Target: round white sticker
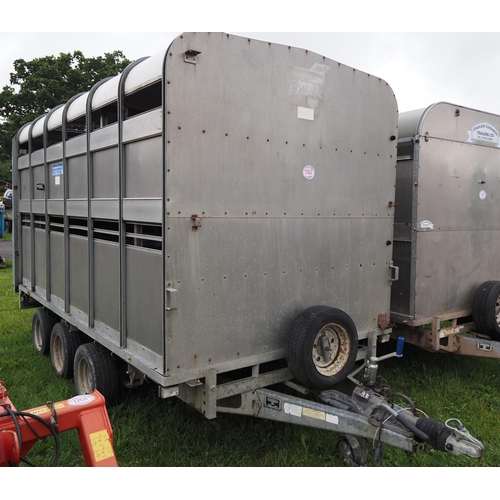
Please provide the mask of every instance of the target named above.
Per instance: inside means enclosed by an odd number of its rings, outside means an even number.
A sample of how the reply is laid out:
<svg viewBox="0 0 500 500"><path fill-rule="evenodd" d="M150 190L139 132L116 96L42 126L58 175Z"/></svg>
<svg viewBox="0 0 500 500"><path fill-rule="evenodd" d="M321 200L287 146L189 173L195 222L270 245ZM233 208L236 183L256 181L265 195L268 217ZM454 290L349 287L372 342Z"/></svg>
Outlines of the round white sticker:
<svg viewBox="0 0 500 500"><path fill-rule="evenodd" d="M81 406L86 405L94 401L94 396L90 395L78 395L68 400L68 404L72 406Z"/></svg>
<svg viewBox="0 0 500 500"><path fill-rule="evenodd" d="M315 168L310 165L309 165L303 168L303 175L306 179L311 180L315 177Z"/></svg>
<svg viewBox="0 0 500 500"><path fill-rule="evenodd" d="M481 190L479 194L479 196L481 200L485 200L487 196L486 192L483 190Z"/></svg>
<svg viewBox="0 0 500 500"><path fill-rule="evenodd" d="M431 221L425 220L421 222L420 223L420 227L423 229L434 229L434 225Z"/></svg>

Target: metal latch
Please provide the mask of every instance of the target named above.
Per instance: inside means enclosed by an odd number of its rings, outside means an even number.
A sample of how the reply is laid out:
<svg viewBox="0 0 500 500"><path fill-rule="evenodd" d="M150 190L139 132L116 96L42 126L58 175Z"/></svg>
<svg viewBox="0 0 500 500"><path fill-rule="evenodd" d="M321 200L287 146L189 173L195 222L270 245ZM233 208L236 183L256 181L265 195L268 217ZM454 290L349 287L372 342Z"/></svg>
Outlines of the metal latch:
<svg viewBox="0 0 500 500"><path fill-rule="evenodd" d="M392 272L393 269L394 271L393 278L392 275L389 281L389 284L392 285L393 283L394 282L399 280L399 267L394 265L393 261L391 261L389 266Z"/></svg>
<svg viewBox="0 0 500 500"><path fill-rule="evenodd" d="M202 226L202 222L201 218L197 217L199 216L195 214L193 215L191 215L192 225L193 230L196 230Z"/></svg>
<svg viewBox="0 0 500 500"><path fill-rule="evenodd" d="M201 52L193 50L187 50L184 54L184 62L192 64L196 64L196 56L200 54Z"/></svg>
<svg viewBox="0 0 500 500"><path fill-rule="evenodd" d="M166 310L169 311L176 310L177 308L177 290L173 288L166 288Z"/></svg>

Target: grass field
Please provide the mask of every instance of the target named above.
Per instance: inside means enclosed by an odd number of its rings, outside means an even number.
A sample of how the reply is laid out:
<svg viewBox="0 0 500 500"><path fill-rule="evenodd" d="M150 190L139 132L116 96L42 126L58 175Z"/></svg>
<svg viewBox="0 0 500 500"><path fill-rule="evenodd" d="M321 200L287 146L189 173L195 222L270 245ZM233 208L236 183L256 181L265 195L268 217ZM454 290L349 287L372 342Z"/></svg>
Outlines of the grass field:
<svg viewBox="0 0 500 500"><path fill-rule="evenodd" d="M123 392L117 405L108 410L114 433L115 452L120 466L139 467L340 467L345 465L336 453L337 434L246 417L222 415L210 421L177 399L162 400L158 399L155 384L145 384L142 388ZM402 359L391 359L381 363L379 372L394 390L406 394L430 417L442 421L452 417L459 418L472 434L485 444L484 456L478 460L449 455L429 449L423 453L408 456L402 451L385 447L383 465L395 467L491 467L500 465L500 434L498 427L500 408L500 361L429 353L407 346ZM0 374L18 411L42 405L47 401L57 401L74 397L73 382L57 378L52 369L50 359L37 354L31 343L31 319L34 310L18 310L18 297L12 290L12 264L7 260L7 269L0 269ZM61 434L61 455L58 465L68 467L85 466L75 430ZM34 465L51 465L54 457L53 442L47 438L27 456ZM370 457L368 466L377 466Z"/></svg>

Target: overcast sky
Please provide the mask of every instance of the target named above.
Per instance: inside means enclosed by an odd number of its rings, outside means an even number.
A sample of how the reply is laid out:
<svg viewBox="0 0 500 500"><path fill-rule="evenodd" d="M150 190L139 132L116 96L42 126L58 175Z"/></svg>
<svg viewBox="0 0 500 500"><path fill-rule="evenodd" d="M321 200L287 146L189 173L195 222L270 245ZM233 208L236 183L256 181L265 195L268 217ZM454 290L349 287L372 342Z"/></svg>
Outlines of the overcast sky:
<svg viewBox="0 0 500 500"><path fill-rule="evenodd" d="M90 0L77 4L54 0L49 3L25 1L21 10L14 1L2 7L3 30L0 34L0 88L8 84L14 60L21 58L26 60L80 49L87 58L121 49L129 60L154 54L166 48L172 39L183 31L219 30L272 42L305 48L383 79L389 83L397 98L400 111L423 108L440 100L500 114L499 82L500 78L500 33L496 32L500 3L478 4L460 4L439 0L423 0L411 5L395 0L379 0L375 2L322 1L289 3L254 0L250 3L192 0L185 2L143 0L133 3ZM227 28L246 29L262 29L258 32L233 32Z"/></svg>
<svg viewBox="0 0 500 500"><path fill-rule="evenodd" d="M500 114L500 98L498 88L500 77L500 33L369 33L283 32L230 32L236 34L308 49L342 63L384 79L393 89L396 95L400 111L422 108L439 101L446 101L482 110ZM128 58L132 60L157 53L168 46L170 41L181 32L68 33L34 32L1 32L0 37L0 88L9 83L9 76L13 69L13 61L19 58L30 60L34 58L81 50L86 57L98 56L114 50L122 50Z"/></svg>

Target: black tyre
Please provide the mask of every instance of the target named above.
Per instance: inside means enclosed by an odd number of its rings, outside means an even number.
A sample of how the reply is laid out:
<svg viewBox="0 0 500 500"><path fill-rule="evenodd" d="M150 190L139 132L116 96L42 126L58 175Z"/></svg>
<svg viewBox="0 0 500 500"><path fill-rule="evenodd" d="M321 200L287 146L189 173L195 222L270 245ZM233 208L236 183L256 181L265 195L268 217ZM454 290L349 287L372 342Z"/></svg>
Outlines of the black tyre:
<svg viewBox="0 0 500 500"><path fill-rule="evenodd" d="M489 336L495 340L500 340L500 281L487 281L480 285L475 294L473 302L473 317L478 333Z"/></svg>
<svg viewBox="0 0 500 500"><path fill-rule="evenodd" d="M96 390L100 392L104 397L109 405L113 404L117 398L119 384L116 363L108 350L96 343L87 343L79 346L76 352L74 362L74 381L77 394L89 394Z"/></svg>
<svg viewBox="0 0 500 500"><path fill-rule="evenodd" d="M337 384L345 379L353 369L356 361L358 346L357 330L353 321L346 313L338 309L326 306L314 306L306 310L297 317L294 322L286 343L286 357L289 368L296 379L304 385L315 389L324 390L330 389Z"/></svg>
<svg viewBox="0 0 500 500"><path fill-rule="evenodd" d="M76 352L79 346L85 342L85 337L81 331L70 331L69 327L67 323L59 322L54 326L51 334L50 349L50 355L53 368L58 376L65 379L72 379L74 371L74 363Z"/></svg>
<svg viewBox="0 0 500 500"><path fill-rule="evenodd" d="M51 333L54 326L59 320L59 318L45 308L40 308L35 311L32 320L32 341L35 348L39 354L48 355L50 350L50 343Z"/></svg>

